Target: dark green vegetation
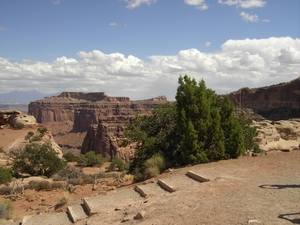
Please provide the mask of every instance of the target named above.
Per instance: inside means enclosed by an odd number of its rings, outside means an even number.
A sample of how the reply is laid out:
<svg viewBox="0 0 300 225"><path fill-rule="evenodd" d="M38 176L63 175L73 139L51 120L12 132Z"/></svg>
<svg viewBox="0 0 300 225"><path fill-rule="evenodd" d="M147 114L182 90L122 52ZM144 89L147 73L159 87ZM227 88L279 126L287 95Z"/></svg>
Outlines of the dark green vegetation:
<svg viewBox="0 0 300 225"><path fill-rule="evenodd" d="M212 161L232 158L236 158L245 153L246 150L251 150L258 147L254 143L253 139L257 134L256 128L252 126L252 121L247 119L244 114L234 116L234 106L230 101L228 96L221 98L212 90L208 88L203 80L198 83L193 79L186 75L179 78L179 85L177 89L176 100L175 104L165 104L153 110L152 116L145 118L137 115L132 123L128 125L125 134L127 140L122 143L122 147L131 144L135 144L136 153L130 163L129 172L135 175L136 180L146 179L153 176L166 168L188 164L206 163Z"/></svg>
<svg viewBox="0 0 300 225"><path fill-rule="evenodd" d="M39 127L37 130L38 134L35 135L34 132L30 131L29 131L25 137L25 140L29 140L30 144L32 142L41 141L43 136L45 135L45 133L48 129L45 127Z"/></svg>
<svg viewBox="0 0 300 225"><path fill-rule="evenodd" d="M23 173L27 173L34 176L38 176L43 175L49 177L66 166L66 162L59 158L58 154L50 145L45 143L43 144L32 143L26 145L24 149L20 152L15 154L14 164L13 162L12 170L14 174Z"/></svg>
<svg viewBox="0 0 300 225"><path fill-rule="evenodd" d="M2 167L0 167L0 184L7 183L5 182L10 182L12 178L12 176L10 170L10 169Z"/></svg>

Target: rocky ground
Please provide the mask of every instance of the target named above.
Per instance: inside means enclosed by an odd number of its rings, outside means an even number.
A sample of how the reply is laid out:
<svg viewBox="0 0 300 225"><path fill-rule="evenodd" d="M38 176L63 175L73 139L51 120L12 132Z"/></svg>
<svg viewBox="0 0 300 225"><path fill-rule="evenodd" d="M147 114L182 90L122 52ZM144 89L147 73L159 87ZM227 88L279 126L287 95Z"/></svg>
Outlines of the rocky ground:
<svg viewBox="0 0 300 225"><path fill-rule="evenodd" d="M139 204L127 204L121 211L111 214L98 214L77 222L81 225L86 224L92 225L99 224L120 224L124 217L142 211L146 212L142 220L129 220L124 224L252 224L300 224L300 150L285 152L279 150L268 152L267 155L259 155L255 157L249 157L245 156L238 159L217 162L175 169L170 173L164 173L157 178L163 179L177 189L172 193L165 192L162 195L160 191L155 192ZM61 190L45 191L36 192L31 190L25 190L25 194L13 201L14 209L13 220L20 221L23 216L34 213L43 213L54 210L52 206L64 197L68 198L68 206L77 203L84 197L103 194L102 190L92 191L92 185L76 186L76 192L71 194ZM12 135L2 131L0 142L2 148L7 149L13 143L21 143L28 130L21 130L18 139L16 134ZM211 180L205 183L199 183L189 179L184 175L189 169L205 177ZM94 173L93 169L88 169L85 173ZM133 185L120 189L133 188ZM59 211L64 211L66 207L62 207ZM109 192L116 192L111 188Z"/></svg>

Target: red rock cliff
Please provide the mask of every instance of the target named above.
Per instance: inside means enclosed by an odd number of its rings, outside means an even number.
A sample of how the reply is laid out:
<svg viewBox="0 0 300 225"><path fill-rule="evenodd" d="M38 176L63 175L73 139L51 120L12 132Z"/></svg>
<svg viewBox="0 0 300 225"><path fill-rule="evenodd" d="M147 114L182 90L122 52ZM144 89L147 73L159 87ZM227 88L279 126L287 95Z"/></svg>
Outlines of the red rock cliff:
<svg viewBox="0 0 300 225"><path fill-rule="evenodd" d="M255 88L251 89L247 88L243 88L235 92L229 94L231 100L235 106L245 108L250 108L269 119L287 119L293 117L300 117L300 77L287 83L284 83L267 87Z"/></svg>

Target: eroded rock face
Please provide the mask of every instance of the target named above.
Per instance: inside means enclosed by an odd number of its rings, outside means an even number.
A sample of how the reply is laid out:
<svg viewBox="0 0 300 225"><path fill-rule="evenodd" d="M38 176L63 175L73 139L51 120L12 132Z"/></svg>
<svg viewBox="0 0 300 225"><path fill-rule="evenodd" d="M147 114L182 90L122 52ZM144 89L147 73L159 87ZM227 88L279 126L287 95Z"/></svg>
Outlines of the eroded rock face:
<svg viewBox="0 0 300 225"><path fill-rule="evenodd" d="M79 140L82 144L80 152L85 153L91 150L102 154L109 159L118 156L125 159L129 157L128 154L132 154L132 150L128 149L121 150L118 146L123 137L124 126L137 114L146 116L151 114L151 110L160 104L167 103L166 96L160 96L148 100L132 101L126 97L113 97L107 96L105 92L92 93L64 92L58 96L47 98L30 103L29 108L29 113L37 118L37 122L47 125L51 130L58 144L65 146L77 148ZM78 134L76 140L63 140L59 137L65 136L72 137L68 134L83 133L87 132L85 139L77 140L84 136ZM71 146L76 142L77 146Z"/></svg>
<svg viewBox="0 0 300 225"><path fill-rule="evenodd" d="M272 150L291 149L295 149L299 148L300 140L300 119L289 119L291 120L286 120L274 121L266 120L255 122L254 123L258 130L259 134L256 140L259 145L263 149L267 151Z"/></svg>
<svg viewBox="0 0 300 225"><path fill-rule="evenodd" d="M14 125L18 123L22 123L25 126L38 125L34 116L25 114L20 111L14 110L3 110L1 111L0 112L0 124L1 126L6 125L10 125L8 126L14 127Z"/></svg>
<svg viewBox="0 0 300 225"><path fill-rule="evenodd" d="M243 88L235 92L229 94L231 100L235 106L245 108L250 108L254 110L267 119L274 120L279 120L293 118L298 118L300 115L300 77L287 83L284 83L267 87L255 88L251 89L247 88Z"/></svg>

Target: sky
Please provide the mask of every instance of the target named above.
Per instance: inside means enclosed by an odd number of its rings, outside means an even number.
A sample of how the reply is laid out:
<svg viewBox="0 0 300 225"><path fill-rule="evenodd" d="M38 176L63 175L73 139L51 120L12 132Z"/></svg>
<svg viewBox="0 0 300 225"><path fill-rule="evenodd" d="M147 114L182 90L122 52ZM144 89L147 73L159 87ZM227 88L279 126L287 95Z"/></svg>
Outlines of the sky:
<svg viewBox="0 0 300 225"><path fill-rule="evenodd" d="M36 90L45 94L50 94L65 91L92 92L105 92L110 96L124 96L134 100L148 99L158 96L165 95L171 101L175 99L179 76L186 75L194 78L199 82L202 78L208 87L220 94L226 94L244 87L254 88L290 81L300 76L300 0L294 0L26 0L1 0L0 5L0 94L17 90L21 91Z"/></svg>

